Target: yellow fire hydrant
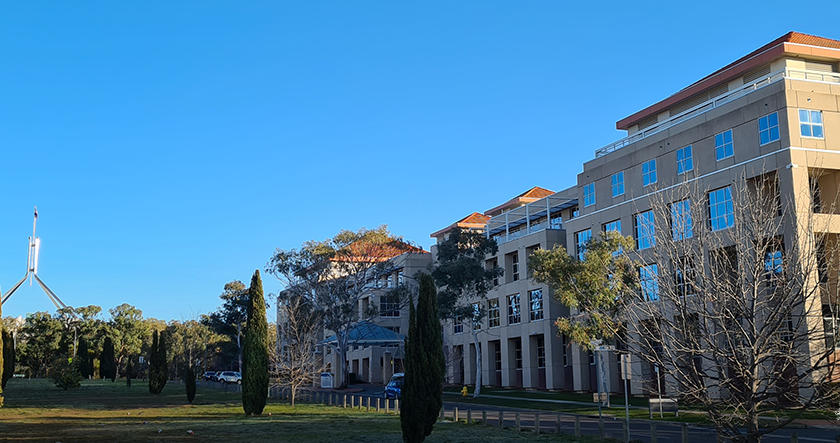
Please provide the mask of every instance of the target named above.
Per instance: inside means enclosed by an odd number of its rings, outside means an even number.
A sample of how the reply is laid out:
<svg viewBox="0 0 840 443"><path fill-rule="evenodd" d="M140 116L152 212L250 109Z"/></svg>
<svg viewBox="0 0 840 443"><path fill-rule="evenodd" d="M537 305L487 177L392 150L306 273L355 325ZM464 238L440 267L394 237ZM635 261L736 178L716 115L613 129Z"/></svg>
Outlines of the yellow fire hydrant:
<svg viewBox="0 0 840 443"><path fill-rule="evenodd" d="M461 391L462 396L466 398L468 395L468 390L467 386L464 386Z"/></svg>

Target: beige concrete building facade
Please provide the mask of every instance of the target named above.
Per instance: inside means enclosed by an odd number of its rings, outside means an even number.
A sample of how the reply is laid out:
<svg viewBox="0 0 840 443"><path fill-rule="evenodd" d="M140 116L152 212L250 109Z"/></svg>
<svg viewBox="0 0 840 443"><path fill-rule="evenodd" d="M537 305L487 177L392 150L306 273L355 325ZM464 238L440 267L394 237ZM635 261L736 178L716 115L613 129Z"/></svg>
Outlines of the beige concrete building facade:
<svg viewBox="0 0 840 443"><path fill-rule="evenodd" d="M552 320L569 315L569 309L555 302L549 289L528 280L526 262L533 249L564 246L570 253L578 253L585 242L599 232L614 230L636 239L640 259L652 260L655 236L671 234L651 231L669 220L654 220L655 194L681 184L691 183L704 190L704 200L691 203L703 206L704 217L692 223L724 230L730 222L733 193L744 191L733 184L740 179L775 181L781 197L798 208L812 209L831 239L840 233L840 212L837 198L840 187L840 41L791 32L694 83L675 94L616 123L618 129L627 130L627 137L596 151L595 158L585 163L574 187L527 202L515 199L485 213L489 218L482 230L499 241L499 254L487 258L489 265L497 263L505 269L505 275L484 302L493 313L480 327L484 385L578 391L595 391L594 358L559 338ZM449 359L451 383L474 383L474 346L466 328L456 332L456 323L444 325L444 343L453 357ZM631 385L631 394L648 394L652 370L635 361L633 372L642 376ZM615 355L606 356L609 391L623 392ZM542 313L538 320L532 320L529 297L536 291L542 294ZM670 274L669 264L649 262L660 279ZM836 315L824 313L826 333L836 333ZM836 307L838 300L824 298L811 304ZM789 225L781 236L788 242L797 226ZM432 235L440 241L445 240L446 228ZM814 181L820 191L817 197L811 192Z"/></svg>

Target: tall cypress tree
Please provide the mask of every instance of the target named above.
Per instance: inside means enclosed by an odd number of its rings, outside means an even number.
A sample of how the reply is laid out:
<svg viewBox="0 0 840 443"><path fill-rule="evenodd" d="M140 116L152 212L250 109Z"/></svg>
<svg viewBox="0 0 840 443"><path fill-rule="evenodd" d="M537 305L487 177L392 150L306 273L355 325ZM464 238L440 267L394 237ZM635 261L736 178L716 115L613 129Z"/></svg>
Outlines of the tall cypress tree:
<svg viewBox="0 0 840 443"><path fill-rule="evenodd" d="M80 338L78 345L77 359L80 372L83 378L89 378L91 374L87 371L89 367L88 362L89 357L88 352L88 347L87 342L84 338Z"/></svg>
<svg viewBox="0 0 840 443"><path fill-rule="evenodd" d="M100 360L100 375L106 379L110 378L113 382L116 378L116 367L115 354L113 342L110 337L106 337L104 342Z"/></svg>
<svg viewBox="0 0 840 443"><path fill-rule="evenodd" d="M442 405L442 391L445 366L442 347L442 339L436 291L433 277L427 274L422 274L418 276L419 286L419 294L416 310L411 302L409 309L409 334L406 346L406 366L403 393L403 410L401 414L401 422L403 433L403 440L407 443L418 443L423 441L432 431Z"/></svg>
<svg viewBox="0 0 840 443"><path fill-rule="evenodd" d="M152 342L149 354L149 366L148 370L149 386L149 392L156 395L159 391L157 390L159 365L157 361L158 357L158 342L159 338L158 331L154 330L152 336Z"/></svg>
<svg viewBox="0 0 840 443"><path fill-rule="evenodd" d="M188 402L192 403L195 397L196 393L196 384L195 369L191 363L188 368L185 380L186 393Z"/></svg>
<svg viewBox="0 0 840 443"><path fill-rule="evenodd" d="M4 329L2 335L3 345L2 352L3 369L2 376L2 389L5 389L7 382L13 376L15 367L15 351L14 340L11 334Z"/></svg>
<svg viewBox="0 0 840 443"><path fill-rule="evenodd" d="M244 412L248 415L258 415L262 413L266 403L269 379L268 368L268 329L266 317L266 309L261 279L259 270L256 270L251 281L247 310L246 331L243 350L242 398Z"/></svg>
<svg viewBox="0 0 840 443"><path fill-rule="evenodd" d="M160 393L166 385L168 378L167 348L165 336L163 333L159 333L159 338L157 352L157 358L158 370L157 374L158 378L158 391L155 393Z"/></svg>
<svg viewBox="0 0 840 443"><path fill-rule="evenodd" d="M423 368L424 364L417 327L416 311L413 299L409 303L409 326L408 335L405 342L405 374L401 392L402 407L400 417L404 443L421 443L425 438L423 433L425 423L423 403L423 394L421 389Z"/></svg>

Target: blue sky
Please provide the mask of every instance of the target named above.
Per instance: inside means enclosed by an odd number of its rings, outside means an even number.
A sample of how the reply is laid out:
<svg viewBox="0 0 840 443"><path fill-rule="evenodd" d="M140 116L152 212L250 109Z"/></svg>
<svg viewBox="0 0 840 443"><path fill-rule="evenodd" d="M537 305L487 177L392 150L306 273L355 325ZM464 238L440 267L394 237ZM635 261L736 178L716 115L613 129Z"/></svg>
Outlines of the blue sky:
<svg viewBox="0 0 840 443"><path fill-rule="evenodd" d="M156 319L186 319L215 310L224 284L234 278L247 282L255 269L262 269L275 248L295 248L308 239L325 239L340 230L388 224L392 231L428 248L429 234L474 211L484 211L535 185L557 190L569 187L596 149L622 137L614 122L657 101L790 30L840 39L836 21L840 5L831 2L795 11L789 2L662 3L525 1L396 2L392 1L244 2L56 2L7 2L0 6L0 280L4 292L23 276L33 205L39 208L38 236L42 239L39 275L70 306L97 304L107 309L127 301ZM26 285L3 306L4 316L54 310L40 289ZM266 291L276 291L280 284L265 275Z"/></svg>

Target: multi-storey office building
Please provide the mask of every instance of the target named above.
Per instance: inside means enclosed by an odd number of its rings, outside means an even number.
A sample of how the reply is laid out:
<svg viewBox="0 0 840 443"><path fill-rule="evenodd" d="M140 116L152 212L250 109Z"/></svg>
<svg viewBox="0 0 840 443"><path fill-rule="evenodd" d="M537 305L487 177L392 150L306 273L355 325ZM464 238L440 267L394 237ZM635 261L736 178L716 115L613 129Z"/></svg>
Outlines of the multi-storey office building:
<svg viewBox="0 0 840 443"><path fill-rule="evenodd" d="M685 217L689 204L703 205L702 216L690 222L710 230L727 229L731 223L733 193L741 191L733 183L743 179L773 181L780 198L798 208L811 208L820 227L834 244L840 231L840 206L837 201L840 184L840 41L790 32L659 102L617 122L617 129L627 130L627 137L597 150L594 159L585 163L574 188L530 202L512 200L490 211L483 231L500 242L499 254L486 260L505 268L505 275L487 298L488 318L480 325L485 383L496 386L595 391L595 358L558 338L552 320L569 314L568 309L554 302L550 290L526 279L526 263L530 250L560 245L579 255L582 245L599 232L614 230L636 239L639 258L652 260L657 235L672 235L656 231L655 227ZM453 348L450 370L451 382L472 383L475 379L473 364L475 352L466 328L457 324L445 325L445 345ZM655 220L655 193L681 183L690 183L705 194L691 203L670 202L671 220ZM656 300L656 285L644 283L671 275L670 264L650 262L639 271L645 299ZM648 393L653 369L635 361L633 373L643 375L630 386L633 394ZM619 393L623 389L614 355L606 356L609 366L608 389ZM542 317L532 317L530 300L534 290L542 294ZM804 227L789 223L779 237L788 242ZM825 333L837 334L835 315L826 312ZM811 304L837 306L825 290ZM432 234L441 242L451 227Z"/></svg>
<svg viewBox="0 0 840 443"><path fill-rule="evenodd" d="M661 101L618 122L616 128L629 131L626 138L596 151L596 158L584 164L583 172L577 177L580 216L566 223L567 243L578 250L595 232L612 230L635 238L639 257L648 264L639 270L643 299L658 300L657 284L645 284L672 277L671 263L655 263L656 237L673 233L656 231L659 227L687 217L689 205L702 205L702 220L689 218L689 224L713 231L731 228L733 217L733 194L746 191L736 186L741 180L774 182L781 200L792 203L793 208L813 208L823 220L817 224L833 243L840 231L837 227L837 197L840 172L840 42L792 32L762 47ZM659 202L653 195L679 184L688 184L704 193L698 201L668 201L672 220L655 220L666 213L652 206ZM789 246L800 229L814 229L788 223L780 236ZM651 369L635 362L634 372L653 378ZM812 181L817 184L823 205L816 201L810 190ZM814 300L817 306L837 304L824 293L823 300ZM618 371L614 368L610 383L615 391L618 386ZM634 393L643 393L644 382L633 386Z"/></svg>
<svg viewBox="0 0 840 443"><path fill-rule="evenodd" d="M389 259L375 277L366 283L365 294L360 300L358 307L360 319L364 319L349 332L348 349L346 355L349 371L355 375L356 380L369 383L386 383L393 374L403 370L404 348L404 338L408 331L408 309L403 306L404 301L389 294L393 289L413 278L416 273L421 271L428 272L433 259L429 252L418 249L412 252L406 252ZM324 352L328 365L327 372L340 373L339 355L331 346L325 346Z"/></svg>
<svg viewBox="0 0 840 443"><path fill-rule="evenodd" d="M475 213L431 235L439 244L456 228L481 231L496 239L499 246L497 254L485 258L487 268L503 267L505 274L497 279L485 299L469 301L484 304L487 314L479 324L474 325L481 348L483 384L501 387L519 387L541 389L575 389L573 362L569 346L563 346L563 339L557 335L553 320L568 314L568 309L553 300L551 290L544 285L536 284L527 278L527 257L538 248L549 249L557 245L565 247L566 234L563 220L571 218L577 209L576 188L556 193L543 188L536 187L482 214ZM446 349L449 381L458 384L474 384L477 375L475 362L477 352L469 323L458 321L444 324L444 345ZM583 379L588 383L588 371Z"/></svg>

